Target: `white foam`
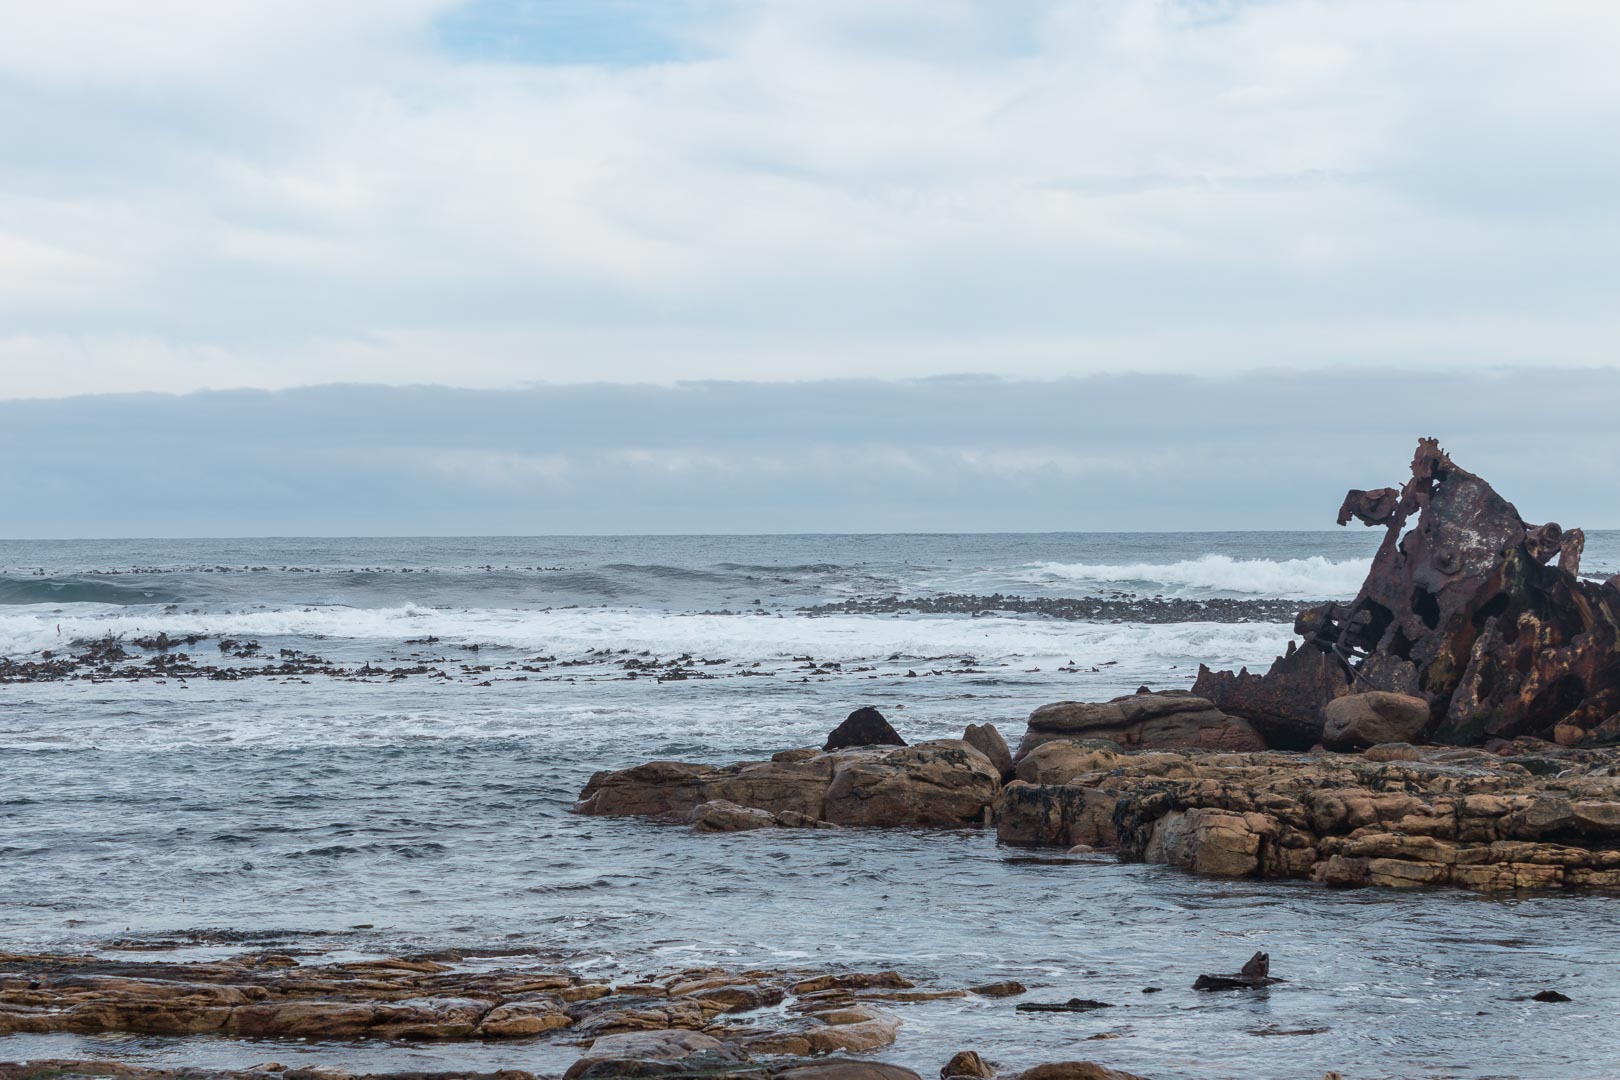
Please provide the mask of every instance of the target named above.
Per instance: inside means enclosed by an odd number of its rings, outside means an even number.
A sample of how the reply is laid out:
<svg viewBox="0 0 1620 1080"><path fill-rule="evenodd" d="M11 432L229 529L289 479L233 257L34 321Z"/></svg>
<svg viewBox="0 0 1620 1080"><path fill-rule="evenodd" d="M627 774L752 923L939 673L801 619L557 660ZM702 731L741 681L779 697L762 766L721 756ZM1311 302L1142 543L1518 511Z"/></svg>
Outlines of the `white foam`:
<svg viewBox="0 0 1620 1080"><path fill-rule="evenodd" d="M1144 590L1202 596L1222 594L1274 598L1328 599L1354 597L1371 566L1368 559L1331 560L1320 556L1286 560L1242 559L1213 554L1194 559L1167 563L1100 564L1044 562L1029 567L1034 580L1088 582L1134 591Z"/></svg>
<svg viewBox="0 0 1620 1080"><path fill-rule="evenodd" d="M544 611L513 609L443 610L408 605L389 609L316 608L213 614L136 614L112 607L67 616L39 607L0 614L0 656L64 648L74 638L96 638L109 633L129 637L165 631L172 636L195 634L243 639L314 638L391 647L411 638L436 637L447 646L475 643L568 657L603 648L753 661L808 655L828 659L972 655L982 660L1012 658L1090 663L1113 659L1198 658L1213 662L1269 660L1291 635L1287 625L1202 623L1146 624L1083 623L1007 617L897 617L877 615L785 616L675 615L640 609L587 608ZM323 651L319 641L305 647Z"/></svg>

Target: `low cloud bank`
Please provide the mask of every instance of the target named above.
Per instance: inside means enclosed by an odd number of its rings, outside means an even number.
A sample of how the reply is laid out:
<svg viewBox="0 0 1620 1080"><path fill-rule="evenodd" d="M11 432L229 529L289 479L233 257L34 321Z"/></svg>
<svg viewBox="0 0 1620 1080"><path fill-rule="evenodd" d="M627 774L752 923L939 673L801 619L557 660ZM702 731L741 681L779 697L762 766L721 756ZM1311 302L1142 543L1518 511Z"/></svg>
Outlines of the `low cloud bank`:
<svg viewBox="0 0 1620 1080"><path fill-rule="evenodd" d="M507 391L339 385L288 390L98 396L0 402L1 535L15 537L113 536L968 531L1328 528L1344 488L1398 482L1417 436L1437 435L1460 462L1488 477L1528 518L1596 528L1620 526L1613 494L1620 479L1619 370L1493 373L1306 372L1205 378L1121 375L1045 381L960 377L897 381L549 386Z"/></svg>

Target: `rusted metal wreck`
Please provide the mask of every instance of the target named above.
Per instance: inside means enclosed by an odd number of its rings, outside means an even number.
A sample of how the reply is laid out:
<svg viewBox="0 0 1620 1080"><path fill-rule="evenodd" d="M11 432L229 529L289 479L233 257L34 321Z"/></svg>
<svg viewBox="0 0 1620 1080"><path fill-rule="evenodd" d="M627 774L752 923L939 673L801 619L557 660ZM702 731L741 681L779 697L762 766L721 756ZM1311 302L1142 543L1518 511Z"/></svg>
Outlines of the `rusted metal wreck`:
<svg viewBox="0 0 1620 1080"><path fill-rule="evenodd" d="M1307 748L1321 739L1323 705L1342 694L1378 689L1421 697L1431 705L1426 741L1473 746L1495 738L1536 737L1571 746L1620 743L1620 574L1602 583L1579 576L1585 538L1581 530L1529 524L1486 481L1455 464L1433 438L1420 440L1404 487L1349 491L1338 516L1340 526L1353 519L1388 530L1355 601L1326 604L1301 612L1294 625L1299 637L1265 674L1201 669L1193 690L1227 712L1248 719L1277 748Z"/></svg>

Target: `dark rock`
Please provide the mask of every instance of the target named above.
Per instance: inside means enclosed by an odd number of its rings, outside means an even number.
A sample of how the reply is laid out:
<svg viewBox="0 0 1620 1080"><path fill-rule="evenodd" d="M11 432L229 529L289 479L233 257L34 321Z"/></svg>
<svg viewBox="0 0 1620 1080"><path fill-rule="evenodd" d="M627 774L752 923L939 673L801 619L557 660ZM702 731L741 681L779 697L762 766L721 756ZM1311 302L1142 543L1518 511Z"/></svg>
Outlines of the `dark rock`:
<svg viewBox="0 0 1620 1080"><path fill-rule="evenodd" d="M1015 996L1025 993L1027 989L1023 983L1012 980L1006 980L997 982L975 986L967 988L969 992L983 997L996 998Z"/></svg>
<svg viewBox="0 0 1620 1080"><path fill-rule="evenodd" d="M1243 967L1239 973L1224 975L1201 974L1193 985L1193 990L1208 991L1257 988L1272 985L1284 980L1269 975L1269 954L1258 951Z"/></svg>
<svg viewBox="0 0 1620 1080"><path fill-rule="evenodd" d="M1115 1007L1111 1004L1091 999L1072 998L1062 1003L1028 1002L1017 1004L1016 1010L1022 1012L1086 1012Z"/></svg>
<svg viewBox="0 0 1620 1080"><path fill-rule="evenodd" d="M882 745L907 746L906 742L892 727L875 707L867 706L854 711L836 728L830 733L823 748L823 752L855 747Z"/></svg>
<svg viewBox="0 0 1620 1080"><path fill-rule="evenodd" d="M1574 1000L1568 996L1556 990L1544 990L1531 996L1530 1000L1542 1003L1565 1003Z"/></svg>

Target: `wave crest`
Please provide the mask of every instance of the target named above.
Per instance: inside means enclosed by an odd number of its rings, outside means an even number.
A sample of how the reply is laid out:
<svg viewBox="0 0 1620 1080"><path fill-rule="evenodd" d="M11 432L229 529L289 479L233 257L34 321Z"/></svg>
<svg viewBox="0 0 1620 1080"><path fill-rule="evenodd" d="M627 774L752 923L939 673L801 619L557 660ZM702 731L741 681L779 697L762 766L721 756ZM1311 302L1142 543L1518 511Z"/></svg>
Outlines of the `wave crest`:
<svg viewBox="0 0 1620 1080"><path fill-rule="evenodd" d="M1369 569L1370 559L1331 560L1321 556L1285 560L1243 559L1214 554L1170 563L1099 564L1050 562L1037 564L1032 568L1045 581L1087 582L1135 591L1148 590L1186 596L1241 596L1298 599L1335 599L1355 596Z"/></svg>

